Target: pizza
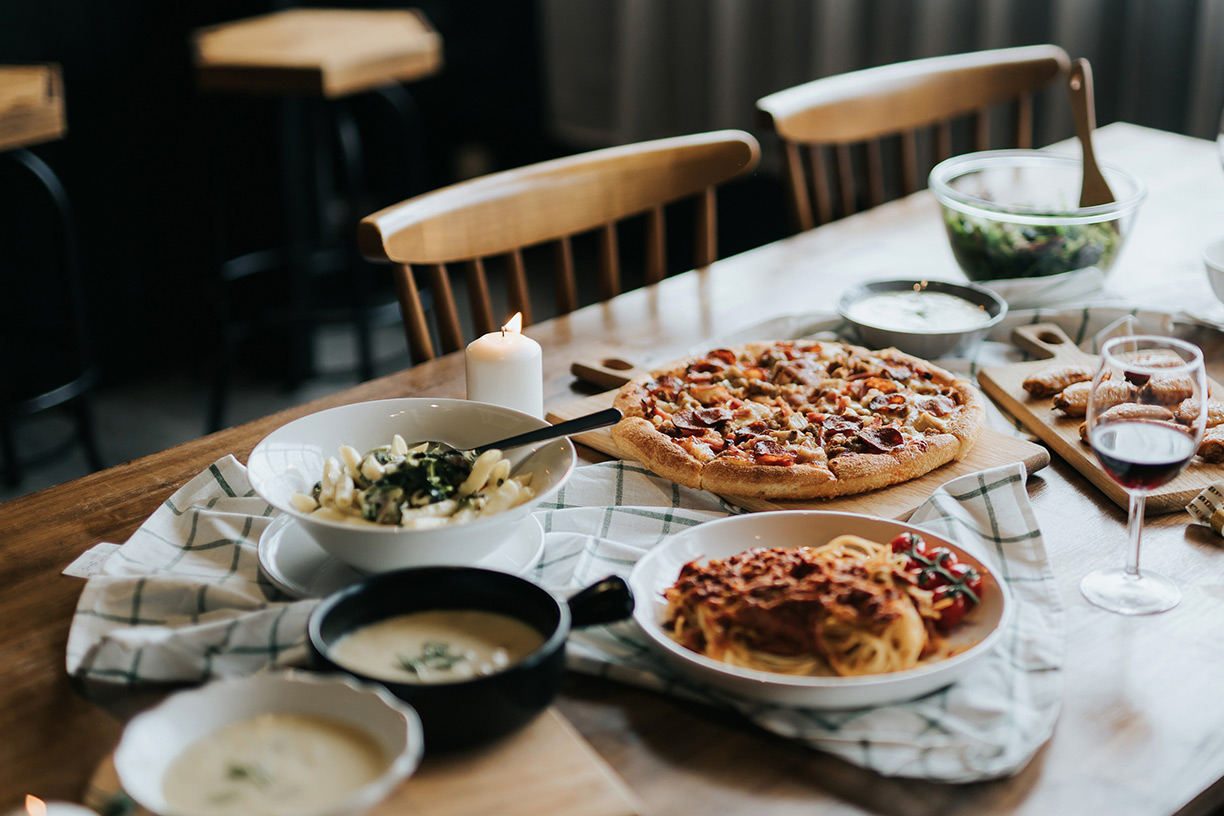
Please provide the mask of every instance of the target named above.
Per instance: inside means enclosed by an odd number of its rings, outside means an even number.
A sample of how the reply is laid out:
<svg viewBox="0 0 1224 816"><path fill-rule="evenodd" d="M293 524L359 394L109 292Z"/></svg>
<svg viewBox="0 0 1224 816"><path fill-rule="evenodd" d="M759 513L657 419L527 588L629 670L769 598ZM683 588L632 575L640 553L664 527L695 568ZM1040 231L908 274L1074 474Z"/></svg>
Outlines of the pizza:
<svg viewBox="0 0 1224 816"><path fill-rule="evenodd" d="M683 485L730 495L785 499L807 499L855 494L914 479L969 452L985 425L984 398L970 382L928 362L894 349L875 351L834 341L771 341L717 349L677 361L632 380L621 388L613 403L625 416L611 431L619 448L662 476Z"/></svg>

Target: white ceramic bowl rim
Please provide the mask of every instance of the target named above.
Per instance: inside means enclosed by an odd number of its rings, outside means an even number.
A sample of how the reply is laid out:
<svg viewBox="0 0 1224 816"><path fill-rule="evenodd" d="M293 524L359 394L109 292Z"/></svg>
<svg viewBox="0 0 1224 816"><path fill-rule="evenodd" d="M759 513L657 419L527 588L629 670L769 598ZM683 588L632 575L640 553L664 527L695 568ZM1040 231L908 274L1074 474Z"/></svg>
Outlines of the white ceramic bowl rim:
<svg viewBox="0 0 1224 816"><path fill-rule="evenodd" d="M1111 203L1069 210L1052 211L1049 207L1004 204L970 194L952 187L951 182L970 173L1008 167L1055 167L1079 172L1083 164L1079 158L1033 150L992 150L954 156L939 163L930 171L928 185L943 205L964 213L999 220L1028 225L1080 224L1112 221L1136 209L1146 197L1146 187L1139 178L1113 165L1099 163L1102 172L1107 176L1117 200Z"/></svg>
<svg viewBox="0 0 1224 816"><path fill-rule="evenodd" d="M1203 252L1203 260L1206 266L1210 269L1217 272L1224 272L1224 237L1214 241L1207 245Z"/></svg>
<svg viewBox="0 0 1224 816"><path fill-rule="evenodd" d="M987 332L1003 320L1008 312L1008 303L987 287L971 283L946 281L931 279L887 279L867 281L848 288L839 297L836 309L842 318L856 325L862 325L900 337L928 337L934 335L957 335ZM927 331L899 329L852 317L848 313L849 307L855 302L869 296L895 291L908 291L920 285L923 290L963 296L964 290L972 291L981 300L991 304L996 312L988 322L956 330L931 329Z"/></svg>
<svg viewBox="0 0 1224 816"><path fill-rule="evenodd" d="M968 557L980 565L1001 593L1001 611L998 620L982 639L951 657L899 672L862 676L799 676L768 672L730 665L690 650L669 637L652 617L655 613L655 605L640 603L634 609L635 620L655 646L668 652L679 665L692 664L711 674L760 685L763 699L769 687L811 692L814 697L823 692L879 693L886 694L887 690L918 685L932 675L955 674L962 664L978 659L992 649L1008 627L1013 613L1013 603L1008 587L990 567L955 543L935 534L901 522L871 517L860 517L875 522L883 522L920 533L928 543L949 548L960 558ZM706 523L715 525L732 523L751 524L744 519L760 518L769 523L785 523L785 517L808 517L817 522L820 516L846 518L858 515L823 511L796 510L733 517ZM630 582L635 594L649 596L647 583L653 559L665 553L666 541L644 556L635 567ZM705 524L672 536L673 542L684 536L697 536ZM814 698L809 703L815 707L821 706Z"/></svg>
<svg viewBox="0 0 1224 816"><path fill-rule="evenodd" d="M377 731L395 734L393 738L398 744L401 728L403 745L398 753L386 755L386 766L379 776L353 791L340 803L302 816L330 816L364 811L374 806L416 770L423 754L423 729L417 712L381 686L339 674L321 674L297 670L282 670L242 677L220 678L198 687L174 693L154 707L135 716L126 726L114 756L116 771L124 791L150 812L165 812L166 805L161 790L162 775L155 780L149 778L147 758L150 746L140 744L142 739L155 739L162 718L175 716L176 711L187 710L199 716L199 706L209 707L217 696L222 700L239 700L245 686L261 684L291 684L315 687L319 692L328 687L345 687L353 693L376 700L380 717L385 717ZM307 710L274 703L262 711L300 711L341 720L360 726L357 720L333 714L331 706ZM236 716L227 716L224 711L217 712L211 727L206 727L200 736L259 712L244 713L240 711ZM173 750L158 750L166 768L190 743L189 739ZM176 811L166 816L193 816L197 811ZM372 728L368 732L384 744Z"/></svg>

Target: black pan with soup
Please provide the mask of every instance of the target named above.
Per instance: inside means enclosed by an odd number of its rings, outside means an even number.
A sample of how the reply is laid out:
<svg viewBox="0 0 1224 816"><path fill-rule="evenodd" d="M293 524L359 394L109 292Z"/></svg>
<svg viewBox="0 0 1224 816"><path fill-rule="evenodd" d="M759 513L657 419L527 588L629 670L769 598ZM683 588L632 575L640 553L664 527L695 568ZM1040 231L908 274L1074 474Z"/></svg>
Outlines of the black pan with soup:
<svg viewBox="0 0 1224 816"><path fill-rule="evenodd" d="M467 680L500 672L521 660L544 644L545 636L537 628L515 617L488 611L469 609L433 609L399 615L359 627L338 639L331 648L331 660L347 670L379 680L406 683L441 683Z"/></svg>
<svg viewBox="0 0 1224 816"><path fill-rule="evenodd" d="M524 726L554 699L564 671L564 647L570 628L620 621L632 613L633 599L624 580L611 576L564 601L538 585L514 575L471 567L423 567L375 575L324 598L312 613L308 626L309 647L314 667L380 683L418 711L424 727L426 751L467 746L490 740Z"/></svg>

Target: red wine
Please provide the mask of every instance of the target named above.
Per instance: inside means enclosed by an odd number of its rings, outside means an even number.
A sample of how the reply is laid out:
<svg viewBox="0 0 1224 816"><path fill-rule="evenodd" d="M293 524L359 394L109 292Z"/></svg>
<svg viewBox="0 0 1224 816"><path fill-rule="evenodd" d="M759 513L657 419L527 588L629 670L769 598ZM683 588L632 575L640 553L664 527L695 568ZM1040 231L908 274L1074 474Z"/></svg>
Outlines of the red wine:
<svg viewBox="0 0 1224 816"><path fill-rule="evenodd" d="M1194 440L1190 434L1174 426L1157 422L1129 421L1100 425L1094 428L1089 441L1103 468L1123 487L1149 489L1163 485L1178 475L1194 454Z"/></svg>

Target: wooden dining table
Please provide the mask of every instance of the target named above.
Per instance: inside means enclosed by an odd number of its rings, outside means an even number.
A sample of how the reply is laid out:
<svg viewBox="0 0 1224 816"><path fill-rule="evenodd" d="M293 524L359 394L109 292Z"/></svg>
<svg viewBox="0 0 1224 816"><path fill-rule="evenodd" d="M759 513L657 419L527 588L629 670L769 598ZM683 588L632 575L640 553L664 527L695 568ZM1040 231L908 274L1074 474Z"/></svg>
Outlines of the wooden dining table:
<svg viewBox="0 0 1224 816"><path fill-rule="evenodd" d="M1148 518L1142 563L1175 578L1185 594L1179 606L1163 614L1128 618L1095 608L1080 595L1077 583L1090 569L1123 562L1126 514L1057 456L1049 466L1029 476L1028 490L1065 604L1065 660L1061 712L1050 741L1013 777L961 786L886 777L757 729L728 712L578 673L568 677L556 707L649 813L794 814L1142 814L1207 813L1224 803L1224 665L1224 539L1179 512ZM227 453L243 461L261 437L293 418L345 403L405 396L463 397L463 354L452 354L303 405L48 489L0 504L0 811L17 806L25 793L77 801L98 763L114 746L124 725L113 709L80 695L65 672L65 643L83 581L60 574L70 562L100 541L122 542L178 487ZM829 312L840 290L856 280L900 276L958 277L933 195L922 192L531 327L526 331L543 347L546 408L571 403L593 392L571 374L571 363L613 357L647 365L682 355L695 345L778 315ZM1096 132L1097 159L1128 169L1147 183L1147 199L1105 289L1130 307L1175 312L1216 308L1200 259L1203 246L1224 234L1224 170L1212 142L1116 122ZM1185 331L1204 347L1212 377L1224 379L1224 334L1203 326ZM1078 145L1068 141L1051 149L1078 155ZM583 449L583 460L597 461L602 455Z"/></svg>

